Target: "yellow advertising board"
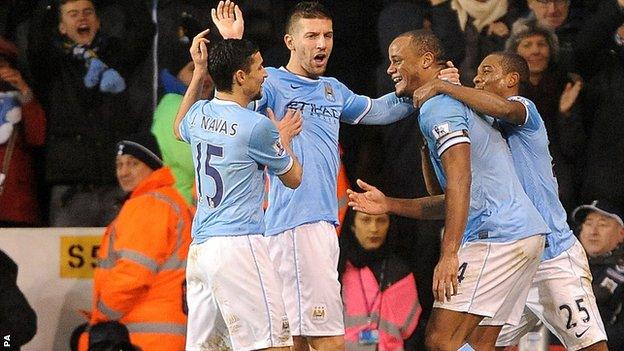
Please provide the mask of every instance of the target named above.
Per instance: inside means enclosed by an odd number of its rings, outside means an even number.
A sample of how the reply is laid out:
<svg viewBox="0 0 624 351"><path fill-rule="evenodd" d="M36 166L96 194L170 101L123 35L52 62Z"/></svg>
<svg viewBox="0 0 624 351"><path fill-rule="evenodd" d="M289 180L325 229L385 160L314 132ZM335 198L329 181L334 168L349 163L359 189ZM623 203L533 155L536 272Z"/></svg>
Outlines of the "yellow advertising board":
<svg viewBox="0 0 624 351"><path fill-rule="evenodd" d="M93 276L93 271L97 264L97 255L102 237L90 235L77 235L73 236L60 236L60 278L70 278L91 279Z"/></svg>

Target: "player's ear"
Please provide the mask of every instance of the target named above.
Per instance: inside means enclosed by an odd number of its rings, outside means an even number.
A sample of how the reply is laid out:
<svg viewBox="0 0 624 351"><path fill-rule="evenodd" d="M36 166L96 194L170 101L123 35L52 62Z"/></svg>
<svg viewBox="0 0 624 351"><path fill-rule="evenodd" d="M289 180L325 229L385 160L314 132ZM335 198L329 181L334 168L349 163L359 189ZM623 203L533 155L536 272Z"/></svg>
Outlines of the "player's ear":
<svg viewBox="0 0 624 351"><path fill-rule="evenodd" d="M284 37L284 42L287 47L290 51L294 51L295 47L294 48L293 37L291 34L285 34Z"/></svg>
<svg viewBox="0 0 624 351"><path fill-rule="evenodd" d="M436 61L434 56L433 53L429 52L427 52L421 56L421 64L424 69L426 69L432 66Z"/></svg>
<svg viewBox="0 0 624 351"><path fill-rule="evenodd" d="M234 75L234 83L238 84L239 86L243 84L246 78L246 73L242 70L237 70Z"/></svg>
<svg viewBox="0 0 624 351"><path fill-rule="evenodd" d="M519 84L520 80L520 75L516 72L510 72L512 73L508 73L505 78L506 80L506 84L507 88L510 88L515 86Z"/></svg>

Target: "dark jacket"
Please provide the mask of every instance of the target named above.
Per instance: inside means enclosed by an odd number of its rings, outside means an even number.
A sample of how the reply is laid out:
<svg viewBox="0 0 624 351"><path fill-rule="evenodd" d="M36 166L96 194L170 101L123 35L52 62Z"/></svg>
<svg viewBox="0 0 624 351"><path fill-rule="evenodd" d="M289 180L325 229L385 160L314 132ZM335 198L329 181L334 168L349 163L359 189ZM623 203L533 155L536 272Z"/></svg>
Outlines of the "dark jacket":
<svg viewBox="0 0 624 351"><path fill-rule="evenodd" d="M115 182L114 170L115 146L117 141L130 134L137 132L142 123L140 116L132 111L129 101L128 89L118 94L103 93L97 88L87 89L82 81L87 69L84 61L76 59L63 48L63 39L57 31L58 21L56 8L47 9L43 6L37 10L29 31L28 55L37 93L41 100L48 117L48 130L45 159L46 180L52 184L111 184ZM107 37L100 31L97 38L99 49L98 56L105 63L118 71L128 84L136 68L148 55L148 51L151 46L154 29L148 10L142 0L122 1L126 14L125 34L123 38Z"/></svg>
<svg viewBox="0 0 624 351"><path fill-rule="evenodd" d="M624 350L624 313L621 311L624 303L624 250L620 248L608 256L604 257L589 258L590 267L593 278L593 289L597 305L607 333L609 350L618 351Z"/></svg>
<svg viewBox="0 0 624 351"><path fill-rule="evenodd" d="M624 47L615 45L614 36L615 31L624 21L624 11L619 6L616 0L601 1L597 11L586 22L577 39L576 58L581 73L587 83L584 89L586 93L584 101L584 115L588 138L587 142L584 181L582 189L582 201L590 201L596 198L610 199L615 202L621 202L624 197L624 151L624 89L622 89L624 80Z"/></svg>
<svg viewBox="0 0 624 351"><path fill-rule="evenodd" d="M18 268L16 264L10 257L0 250L0 332L1 342L7 341L5 337L10 334L10 339L9 343L12 350L17 350L33 338L37 329L37 318L34 311L17 285L17 274Z"/></svg>

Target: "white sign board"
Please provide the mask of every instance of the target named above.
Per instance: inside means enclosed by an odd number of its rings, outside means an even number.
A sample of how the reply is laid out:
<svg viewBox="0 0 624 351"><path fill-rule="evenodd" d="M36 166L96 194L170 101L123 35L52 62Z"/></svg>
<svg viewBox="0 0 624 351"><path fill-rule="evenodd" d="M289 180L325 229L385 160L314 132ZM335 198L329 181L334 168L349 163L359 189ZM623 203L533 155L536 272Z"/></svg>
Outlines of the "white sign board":
<svg viewBox="0 0 624 351"><path fill-rule="evenodd" d="M27 351L56 350L69 350L69 339L74 328L86 321L79 310L91 310L92 274L98 247L105 228L0 228L0 248L18 264L18 285L37 314L37 333L33 339L21 349Z"/></svg>

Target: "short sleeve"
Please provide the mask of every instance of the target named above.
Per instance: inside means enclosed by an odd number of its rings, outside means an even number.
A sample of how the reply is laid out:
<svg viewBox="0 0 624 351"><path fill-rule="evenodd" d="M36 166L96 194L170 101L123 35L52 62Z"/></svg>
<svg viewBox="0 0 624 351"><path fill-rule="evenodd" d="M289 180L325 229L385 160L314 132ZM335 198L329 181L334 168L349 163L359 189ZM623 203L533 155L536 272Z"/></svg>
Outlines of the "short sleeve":
<svg viewBox="0 0 624 351"><path fill-rule="evenodd" d="M504 123L506 129L519 129L531 132L537 131L540 127L542 123L541 117L534 103L530 100L526 98L519 96L510 96L508 100L522 103L524 105L526 112L526 119L524 125L518 126L512 125L508 123Z"/></svg>
<svg viewBox="0 0 624 351"><path fill-rule="evenodd" d="M194 125L197 118L200 118L203 113L202 110L203 107L206 102L201 100L194 103L186 114L183 118L179 125L179 134L182 140L187 143L190 143L190 127Z"/></svg>
<svg viewBox="0 0 624 351"><path fill-rule="evenodd" d="M262 118L254 127L251 133L249 147L249 154L251 158L261 165L266 165L272 174L281 175L289 171L293 164L293 160L283 147L279 138L279 132L273 123L267 118Z"/></svg>
<svg viewBox="0 0 624 351"><path fill-rule="evenodd" d="M432 149L440 156L453 145L464 143L470 143L468 132L467 110L463 104L449 97L432 98L421 107L420 124L423 135Z"/></svg>

